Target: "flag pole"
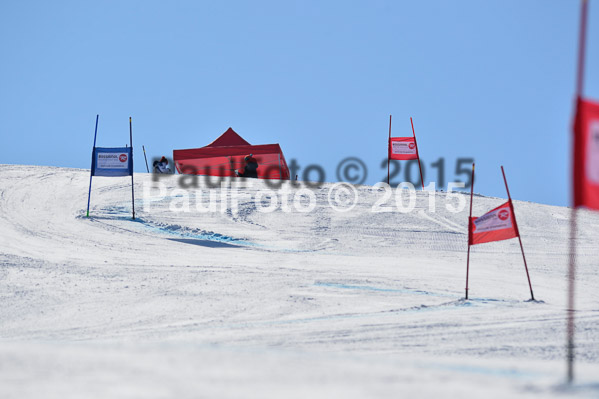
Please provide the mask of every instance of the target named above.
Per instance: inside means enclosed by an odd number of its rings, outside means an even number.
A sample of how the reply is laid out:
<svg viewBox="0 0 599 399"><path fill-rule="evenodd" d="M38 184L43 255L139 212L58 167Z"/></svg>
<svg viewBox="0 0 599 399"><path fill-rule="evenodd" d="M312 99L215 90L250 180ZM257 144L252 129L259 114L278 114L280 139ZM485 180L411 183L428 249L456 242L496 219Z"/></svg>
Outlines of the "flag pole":
<svg viewBox="0 0 599 399"><path fill-rule="evenodd" d="M388 171L387 184L390 185L390 165L391 145L391 129L392 115L390 115L389 122L389 131L388 150L388 154L387 161Z"/></svg>
<svg viewBox="0 0 599 399"><path fill-rule="evenodd" d="M577 206L573 202L570 218L570 239L568 277L567 327L567 380L570 385L574 379L574 360L575 356L574 351L575 345L574 341L575 329L575 286L576 264ZM583 94L584 74L587 27L588 4L588 0L582 0L581 5L578 56L576 92L577 103ZM573 163L576 161L573 158L572 169L574 171Z"/></svg>
<svg viewBox="0 0 599 399"><path fill-rule="evenodd" d="M418 148L417 142L415 134L414 126L413 124L412 117L410 117L411 124L413 132L413 135L416 147L416 153L418 161L419 168L421 180L422 188L423 192L424 190L424 184L422 171Z"/></svg>
<svg viewBox="0 0 599 399"><path fill-rule="evenodd" d="M143 149L144 156L147 172L148 173L149 173L149 169L147 161L146 150L145 152L145 147L146 146L142 145L142 149Z"/></svg>
<svg viewBox="0 0 599 399"><path fill-rule="evenodd" d="M579 42L578 54L577 77L577 82L576 91L577 97L582 96L584 80L584 72L586 49L586 32L588 8L588 0L582 0L580 21Z"/></svg>
<svg viewBox="0 0 599 399"><path fill-rule="evenodd" d="M130 124L130 137L131 157L131 166L132 164L131 172L132 192L132 218L134 221L135 217L134 198L134 187L133 166L133 154L132 133L132 120L130 116L129 120Z"/></svg>
<svg viewBox="0 0 599 399"><path fill-rule="evenodd" d="M92 159L90 171L90 181L88 195L87 210L86 217L89 217L89 211L91 194L91 190L93 173L94 159L96 142L97 134L97 130L98 124L99 114L97 114L95 126L94 142L92 152Z"/></svg>
<svg viewBox="0 0 599 399"><path fill-rule="evenodd" d="M569 258L568 279L567 319L567 379L568 383L572 383L574 378L574 360L575 356L574 351L575 345L574 341L575 329L575 286L576 264L576 240L577 218L577 208L573 207L571 210L570 221L570 243L569 250L570 254Z"/></svg>
<svg viewBox="0 0 599 399"><path fill-rule="evenodd" d="M466 284L465 295L465 299L468 299L468 291L469 269L469 260L470 256L471 238L471 224L472 214L473 196L474 174L475 165L473 162L472 167L471 189L470 206L470 212L468 222L468 242L467 263Z"/></svg>
<svg viewBox="0 0 599 399"><path fill-rule="evenodd" d="M509 203L513 219L514 225L518 238L522 254L525 268L529 286L531 295L531 300L535 300L532 287L528 269L522 242L518 227L515 213L507 182L503 166L501 166L501 170L506 188Z"/></svg>

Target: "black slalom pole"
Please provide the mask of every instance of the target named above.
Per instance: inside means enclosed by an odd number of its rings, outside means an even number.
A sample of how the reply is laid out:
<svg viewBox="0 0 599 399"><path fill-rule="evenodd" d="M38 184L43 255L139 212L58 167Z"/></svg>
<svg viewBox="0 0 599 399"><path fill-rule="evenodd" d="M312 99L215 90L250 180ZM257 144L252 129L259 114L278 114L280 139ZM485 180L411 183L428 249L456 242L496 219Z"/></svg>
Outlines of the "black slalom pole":
<svg viewBox="0 0 599 399"><path fill-rule="evenodd" d="M149 172L149 168L148 166L146 154L145 148L142 144L143 153L144 151L144 156L147 172L148 174Z"/></svg>
<svg viewBox="0 0 599 399"><path fill-rule="evenodd" d="M132 167L131 172L132 192L132 218L134 221L135 217L134 198L134 186L133 165L133 154L132 133L132 121L131 117L129 118L130 124L130 138L131 158L131 165Z"/></svg>
<svg viewBox="0 0 599 399"><path fill-rule="evenodd" d="M92 180L93 176L94 168L94 163L95 149L97 134L97 130L98 124L99 114L97 114L95 126L94 141L92 152L92 159L90 171L90 181L88 195L87 210L86 217L89 217L89 212L91 193Z"/></svg>

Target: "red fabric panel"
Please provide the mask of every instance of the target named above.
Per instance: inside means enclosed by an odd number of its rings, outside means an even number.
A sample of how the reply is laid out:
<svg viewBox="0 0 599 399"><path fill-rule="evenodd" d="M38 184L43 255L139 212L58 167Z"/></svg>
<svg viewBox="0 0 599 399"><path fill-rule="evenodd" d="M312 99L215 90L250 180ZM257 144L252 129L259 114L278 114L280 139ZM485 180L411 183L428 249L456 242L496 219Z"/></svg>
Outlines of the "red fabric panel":
<svg viewBox="0 0 599 399"><path fill-rule="evenodd" d="M473 245L502 240L510 239L518 236L518 232L513 214L513 209L509 201L481 216L469 218L469 244Z"/></svg>
<svg viewBox="0 0 599 399"><path fill-rule="evenodd" d="M215 176L235 176L235 168L239 171L243 171L245 164L244 157L252 153L258 164L258 177L268 179L289 179L289 170L279 145L273 144L271 145L245 146L231 147L206 147L197 149L181 150L174 150L173 157L177 171L181 174L191 174Z"/></svg>
<svg viewBox="0 0 599 399"><path fill-rule="evenodd" d="M592 209L599 210L599 103L579 98L577 102L577 110L574 129L573 162L573 175L574 207L584 206Z"/></svg>
<svg viewBox="0 0 599 399"><path fill-rule="evenodd" d="M207 146L205 147L212 147L233 146L237 146L250 145L250 143L245 140L230 127L229 126L228 130Z"/></svg>
<svg viewBox="0 0 599 399"><path fill-rule="evenodd" d="M394 160L407 160L418 159L417 146L414 137L394 137L389 139L389 147L388 151L389 155L389 159Z"/></svg>

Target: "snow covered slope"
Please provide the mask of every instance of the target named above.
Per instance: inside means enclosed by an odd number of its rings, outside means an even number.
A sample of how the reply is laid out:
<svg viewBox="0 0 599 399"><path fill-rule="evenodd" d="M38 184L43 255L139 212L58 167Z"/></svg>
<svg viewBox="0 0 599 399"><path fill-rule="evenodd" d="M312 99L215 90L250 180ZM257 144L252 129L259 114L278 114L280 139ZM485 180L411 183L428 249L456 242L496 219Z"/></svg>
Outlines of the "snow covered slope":
<svg viewBox="0 0 599 399"><path fill-rule="evenodd" d="M417 192L416 208L410 213L374 213L371 208L385 195L381 189L358 186L358 204L348 212L335 212L327 200L331 183L314 189L315 206L311 212L289 211L261 212L254 198L267 187L262 181L252 181L239 188L238 209L219 209L226 198L216 189L178 191L178 176L162 177L163 190L151 189L151 175L136 174L136 221L131 220L130 178L96 178L93 183L91 217L85 217L89 171L48 167L0 165L0 398L129 397L451 397L481 395L486 398L557 396L599 397L599 214L581 212L578 240L577 385L565 388L565 315L569 209L514 201L536 300L532 303L517 239L471 247L470 301L464 301L468 195L458 194L466 206L459 212L450 212L445 205L457 206L460 200L436 192L433 213L428 193ZM503 203L505 199L475 196L474 215L479 215ZM194 207L212 194L219 201L216 212L200 212ZM288 195L297 196L297 188L289 187ZM181 211L189 198L189 212Z"/></svg>

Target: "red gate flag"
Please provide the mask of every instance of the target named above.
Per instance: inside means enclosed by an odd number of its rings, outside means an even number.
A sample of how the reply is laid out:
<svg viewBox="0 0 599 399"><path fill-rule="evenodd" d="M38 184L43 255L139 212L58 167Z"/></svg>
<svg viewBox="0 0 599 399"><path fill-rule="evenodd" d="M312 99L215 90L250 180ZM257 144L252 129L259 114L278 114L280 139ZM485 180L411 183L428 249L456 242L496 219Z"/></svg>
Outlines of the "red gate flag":
<svg viewBox="0 0 599 399"><path fill-rule="evenodd" d="M422 170L418 150L414 127L412 118L410 118L411 125L412 127L413 137L391 137L391 116L390 114L389 127L388 156L387 161L388 169L387 184L390 184L390 175L389 170L390 160L417 160L418 162L422 188L424 191L424 184Z"/></svg>
<svg viewBox="0 0 599 399"><path fill-rule="evenodd" d="M509 201L479 217L469 217L469 245L473 245L509 239L519 236L518 231L513 219L513 210Z"/></svg>
<svg viewBox="0 0 599 399"><path fill-rule="evenodd" d="M574 207L584 206L592 209L599 210L599 103L583 99L579 97L577 103L577 109L574 130L573 160L574 160L573 170L574 192Z"/></svg>
<svg viewBox="0 0 599 399"><path fill-rule="evenodd" d="M468 242L467 263L466 280L465 299L468 299L468 292L470 253L470 247L473 245L509 239L517 237L520 245L532 300L534 300L534 295L522 243L517 224L514 209L503 166L501 168L508 198L507 202L490 211L479 217L472 217L473 188L474 184L474 163L472 163L472 170L470 204L470 211L468 223Z"/></svg>
<svg viewBox="0 0 599 399"><path fill-rule="evenodd" d="M389 139L389 159L394 160L409 160L418 159L417 145L414 137L394 137Z"/></svg>

